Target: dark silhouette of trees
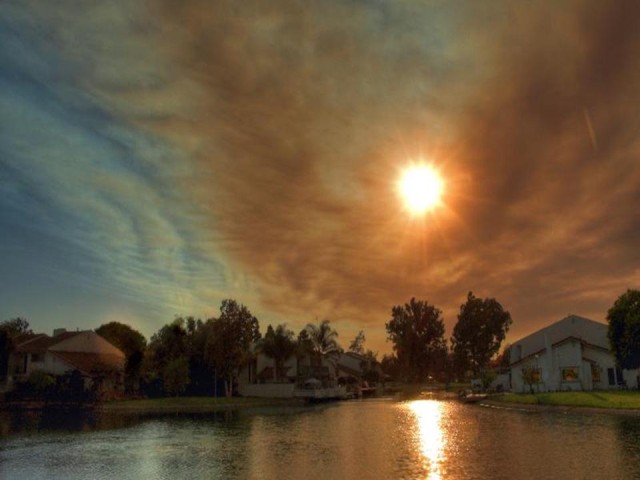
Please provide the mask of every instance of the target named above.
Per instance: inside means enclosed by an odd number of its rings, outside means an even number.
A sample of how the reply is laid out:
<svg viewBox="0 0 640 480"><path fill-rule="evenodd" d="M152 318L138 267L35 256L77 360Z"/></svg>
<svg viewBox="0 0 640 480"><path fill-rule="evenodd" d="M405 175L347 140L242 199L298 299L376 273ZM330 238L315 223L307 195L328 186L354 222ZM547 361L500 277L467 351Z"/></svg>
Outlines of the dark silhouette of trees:
<svg viewBox="0 0 640 480"><path fill-rule="evenodd" d="M16 317L9 320L4 321L0 323L0 330L7 332L10 337L15 337L21 334L31 334L33 333L30 327L28 320L23 317Z"/></svg>
<svg viewBox="0 0 640 480"><path fill-rule="evenodd" d="M224 380L226 396L231 396L240 368L248 362L253 355L251 345L260 339L259 326L258 321L245 306L231 299L224 299L220 308L221 315L216 319L212 320L205 348L205 358L212 369Z"/></svg>
<svg viewBox="0 0 640 480"><path fill-rule="evenodd" d="M336 360L342 350L337 341L338 333L330 326L330 321L325 319L319 324L309 324L304 328L307 334L306 341L311 353L313 364L319 366L324 358L331 362Z"/></svg>
<svg viewBox="0 0 640 480"><path fill-rule="evenodd" d="M508 311L504 310L501 304L493 298L487 298L483 299L475 297L472 292L469 292L465 303L461 305L457 323L454 328L452 338L452 346L455 362L464 370L470 369L476 377L487 368L492 357L498 353L501 343L505 338L512 320Z"/></svg>
<svg viewBox="0 0 640 480"><path fill-rule="evenodd" d="M361 329L352 342L350 343L348 351L360 354L365 354L364 348L364 344L366 340L364 333Z"/></svg>
<svg viewBox="0 0 640 480"><path fill-rule="evenodd" d="M31 334L32 332L29 326L29 322L25 318L17 317L12 319L4 321L0 323L0 380L4 380L8 373L8 366L10 353L12 352L14 347L13 340L17 336L23 334Z"/></svg>
<svg viewBox="0 0 640 480"><path fill-rule="evenodd" d="M445 367L447 348L444 336L445 329L441 311L427 302L411 298L408 304L392 307L392 319L385 325L388 335L388 339L392 342L399 369L405 379L413 381L425 381L432 375L437 374Z"/></svg>
<svg viewBox="0 0 640 480"><path fill-rule="evenodd" d="M284 367L285 361L296 352L296 344L293 331L288 329L285 324L280 324L274 329L270 324L265 334L260 343L260 349L265 355L274 360L274 372L275 380L278 381L285 376Z"/></svg>
<svg viewBox="0 0 640 480"><path fill-rule="evenodd" d="M384 354L380 363L381 368L383 373L390 379L396 381L403 377L399 363L397 357L393 354Z"/></svg>
<svg viewBox="0 0 640 480"><path fill-rule="evenodd" d="M163 387L166 393L177 396L183 393L190 382L188 358L186 356L172 359L165 366L163 370Z"/></svg>
<svg viewBox="0 0 640 480"><path fill-rule="evenodd" d="M125 355L125 384L127 391L136 391L138 386L144 354L147 343L145 338L141 333L127 325L116 321L101 325L94 331L107 340L122 351Z"/></svg>
<svg viewBox="0 0 640 480"><path fill-rule="evenodd" d="M184 318L176 318L173 322L164 326L152 336L146 351L144 362L145 377L147 384L147 392L152 395L163 392L174 393L181 390L175 386L180 383L186 386L189 382L188 370L177 369L174 362L183 358L187 359L187 332ZM180 381L176 377L178 372L184 374Z"/></svg>
<svg viewBox="0 0 640 480"><path fill-rule="evenodd" d="M620 295L613 305L608 311L607 316L607 320L609 324L608 333L609 342L618 366L624 369L635 369L640 367L640 291L629 289L624 294Z"/></svg>

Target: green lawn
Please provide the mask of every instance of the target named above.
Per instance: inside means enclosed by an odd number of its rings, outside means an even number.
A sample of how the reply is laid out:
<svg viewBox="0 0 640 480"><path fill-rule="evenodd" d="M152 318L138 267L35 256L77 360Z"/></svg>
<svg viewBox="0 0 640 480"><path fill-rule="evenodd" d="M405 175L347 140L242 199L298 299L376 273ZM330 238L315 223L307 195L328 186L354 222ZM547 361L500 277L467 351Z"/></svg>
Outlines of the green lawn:
<svg viewBox="0 0 640 480"><path fill-rule="evenodd" d="M162 412L202 412L241 408L268 406L291 406L300 404L299 400L288 399L249 398L235 397L228 398L221 397L173 397L169 398L145 399L115 401L102 404L99 408L104 411L145 412L145 413Z"/></svg>
<svg viewBox="0 0 640 480"><path fill-rule="evenodd" d="M598 392L564 392L548 393L526 394L508 394L492 397L492 400L508 403L535 405L556 406L586 407L612 409L640 409L640 392L634 391L600 391Z"/></svg>

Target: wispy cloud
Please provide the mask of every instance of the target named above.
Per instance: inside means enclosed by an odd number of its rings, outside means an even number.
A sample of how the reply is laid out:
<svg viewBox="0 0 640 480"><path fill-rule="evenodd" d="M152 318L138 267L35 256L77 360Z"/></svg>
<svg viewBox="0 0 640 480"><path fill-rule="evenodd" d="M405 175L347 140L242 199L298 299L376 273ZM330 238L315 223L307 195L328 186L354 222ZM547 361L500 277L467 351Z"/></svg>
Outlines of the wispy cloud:
<svg viewBox="0 0 640 480"><path fill-rule="evenodd" d="M163 305L162 311L211 311L223 296L237 296L269 321L283 319L296 326L326 315L351 333L362 326L373 343L380 347L390 307L416 295L444 308L450 326L468 290L498 298L514 315L514 336L573 311L601 319L618 293L639 283L640 172L637 168L639 115L637 86L640 75L640 35L633 22L640 12L634 2L607 4L569 2L558 5L504 2L488 6L410 2L281 2L112 2L99 6L75 6L73 17L63 8L9 1L2 29L2 112L2 197L4 218L19 219L86 254L109 287L151 305ZM407 217L397 197L394 183L403 166L421 156L434 161L448 180L446 207L421 221Z"/></svg>

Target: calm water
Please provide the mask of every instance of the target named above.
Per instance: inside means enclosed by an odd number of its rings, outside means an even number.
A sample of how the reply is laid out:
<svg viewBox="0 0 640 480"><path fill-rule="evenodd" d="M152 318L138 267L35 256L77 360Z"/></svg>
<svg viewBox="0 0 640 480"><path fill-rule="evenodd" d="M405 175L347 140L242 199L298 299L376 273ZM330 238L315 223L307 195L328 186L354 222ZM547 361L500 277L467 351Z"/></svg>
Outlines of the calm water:
<svg viewBox="0 0 640 480"><path fill-rule="evenodd" d="M591 416L499 410L449 401L430 400L398 401L375 399L292 409L266 409L218 414L145 417L64 416L60 414L44 416L0 417L0 479L85 479L92 478L147 479L216 478L227 479L521 479L627 479L640 478L640 418L599 415Z"/></svg>

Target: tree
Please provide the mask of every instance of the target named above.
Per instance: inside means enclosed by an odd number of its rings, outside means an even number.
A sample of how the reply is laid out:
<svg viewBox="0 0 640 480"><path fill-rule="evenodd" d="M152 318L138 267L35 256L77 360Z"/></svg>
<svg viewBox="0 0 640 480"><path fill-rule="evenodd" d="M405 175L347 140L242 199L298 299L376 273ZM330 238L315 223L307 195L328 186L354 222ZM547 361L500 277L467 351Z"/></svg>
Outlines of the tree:
<svg viewBox="0 0 640 480"><path fill-rule="evenodd" d="M0 379L4 379L8 373L8 368L9 356L14 347L13 339L17 336L23 334L32 334L32 331L29 326L29 322L25 319L21 317L17 317L12 319L4 321L0 323Z"/></svg>
<svg viewBox="0 0 640 480"><path fill-rule="evenodd" d="M284 364L287 359L296 352L296 344L294 340L294 334L292 330L287 329L285 324L279 324L275 330L269 325L260 345L260 348L263 353L274 360L274 374L276 382L284 376Z"/></svg>
<svg viewBox="0 0 640 480"><path fill-rule="evenodd" d="M147 343L145 338L141 333L127 325L119 322L114 321L102 325L95 330L97 334L103 337L122 351L125 355L125 383L129 389L134 388L138 381Z"/></svg>
<svg viewBox="0 0 640 480"><path fill-rule="evenodd" d="M337 341L338 334L330 325L330 321L326 319L317 325L313 324L308 324L305 328L308 340L308 345L311 351L313 361L317 366L321 365L323 359L327 359L334 362L342 350Z"/></svg>
<svg viewBox="0 0 640 480"><path fill-rule="evenodd" d="M408 304L392 307L392 319L385 325L388 336L387 340L393 342L393 349L397 358L398 366L404 377L413 381L423 381L428 379L430 375L438 372L446 360L447 349L444 337L445 329L441 311L427 302L411 298Z"/></svg>
<svg viewBox="0 0 640 480"><path fill-rule="evenodd" d="M210 366L224 379L226 396L231 396L233 392L233 387L239 373L240 368L252 357L251 346L260 339L259 326L258 321L244 305L239 304L233 299L224 299L220 308L221 314L219 318L212 320L206 346L205 356Z"/></svg>
<svg viewBox="0 0 640 480"><path fill-rule="evenodd" d="M180 357L170 361L164 366L163 373L163 383L165 391L176 396L183 393L190 381L188 359L185 357Z"/></svg>
<svg viewBox="0 0 640 480"><path fill-rule="evenodd" d="M465 369L471 369L476 376L489 365L490 360L499 350L501 343L505 338L512 320L508 311L504 310L501 304L492 298L481 299L474 296L472 292L469 292L465 303L461 305L457 323L454 328L452 338L452 345L455 361Z"/></svg>
<svg viewBox="0 0 640 480"><path fill-rule="evenodd" d="M351 352L362 354L364 353L364 344L366 339L363 331L361 329L352 342L350 343L349 350Z"/></svg>
<svg viewBox="0 0 640 480"><path fill-rule="evenodd" d="M183 318L176 318L172 323L165 325L156 333L151 338L145 354L143 366L147 382L151 384L161 384L163 391L168 392L167 385L172 382L170 376L174 373L166 368L169 363L182 358L187 358L187 332L184 326L185 322Z"/></svg>
<svg viewBox="0 0 640 480"><path fill-rule="evenodd" d="M16 317L9 320L4 321L0 323L0 330L5 331L11 337L15 337L21 334L31 334L33 333L29 325L29 323L25 318L21 317Z"/></svg>
<svg viewBox="0 0 640 480"><path fill-rule="evenodd" d="M609 324L608 333L609 342L618 366L624 369L635 369L640 367L640 291L629 289L616 300L614 304L608 311L607 316L607 320Z"/></svg>
<svg viewBox="0 0 640 480"><path fill-rule="evenodd" d="M397 357L393 354L384 354L380 363L382 371L386 376L393 380L401 378L402 374Z"/></svg>

